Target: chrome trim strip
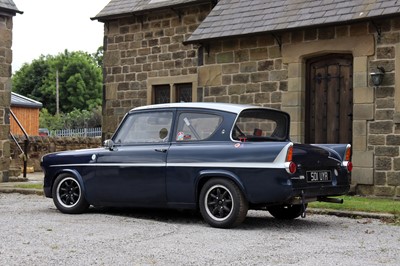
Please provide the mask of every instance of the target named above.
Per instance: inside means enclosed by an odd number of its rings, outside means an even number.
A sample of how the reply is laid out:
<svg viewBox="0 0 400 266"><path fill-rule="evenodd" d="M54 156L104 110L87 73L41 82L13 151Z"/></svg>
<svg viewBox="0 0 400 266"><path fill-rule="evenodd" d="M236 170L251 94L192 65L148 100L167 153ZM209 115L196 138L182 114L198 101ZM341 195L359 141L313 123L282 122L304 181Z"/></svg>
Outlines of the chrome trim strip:
<svg viewBox="0 0 400 266"><path fill-rule="evenodd" d="M52 165L49 167L95 167L93 166L100 167L196 167L229 168L252 168L269 169L273 168L278 169L285 168L285 163L268 163L262 162L248 163L226 162L204 162L202 163L142 163L97 163L75 164L66 164Z"/></svg>

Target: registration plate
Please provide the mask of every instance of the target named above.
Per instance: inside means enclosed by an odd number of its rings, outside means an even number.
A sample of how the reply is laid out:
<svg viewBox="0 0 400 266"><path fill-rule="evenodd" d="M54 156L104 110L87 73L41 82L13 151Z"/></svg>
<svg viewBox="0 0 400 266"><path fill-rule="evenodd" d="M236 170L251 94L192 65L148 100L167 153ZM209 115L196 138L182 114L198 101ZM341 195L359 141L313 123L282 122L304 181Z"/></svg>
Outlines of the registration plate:
<svg viewBox="0 0 400 266"><path fill-rule="evenodd" d="M326 171L322 170L324 171L308 171L306 172L307 178L307 182L330 182L331 180L331 175L330 171Z"/></svg>

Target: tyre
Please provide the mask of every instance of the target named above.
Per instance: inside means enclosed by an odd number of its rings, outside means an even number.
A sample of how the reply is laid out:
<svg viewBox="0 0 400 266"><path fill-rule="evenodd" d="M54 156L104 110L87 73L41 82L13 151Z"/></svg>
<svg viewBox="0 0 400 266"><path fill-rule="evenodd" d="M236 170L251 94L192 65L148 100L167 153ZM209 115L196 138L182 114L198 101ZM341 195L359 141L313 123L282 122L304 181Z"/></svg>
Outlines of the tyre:
<svg viewBox="0 0 400 266"><path fill-rule="evenodd" d="M217 178L219 179L212 179L207 182L206 183L201 190L199 200L199 206L202 217L207 223L213 227L222 228L231 228L237 226L243 222L247 214L248 208L248 203L243 194L236 184L229 180Z"/></svg>
<svg viewBox="0 0 400 266"><path fill-rule="evenodd" d="M268 207L268 210L273 217L277 219L288 220L295 219L302 215L307 207L307 203L304 208L303 210L303 205L281 205Z"/></svg>
<svg viewBox="0 0 400 266"><path fill-rule="evenodd" d="M80 184L76 177L72 175L68 174L63 174L57 177L53 185L52 191L52 195L54 203L58 210L64 213L73 214L83 213L89 208L89 204L84 197Z"/></svg>

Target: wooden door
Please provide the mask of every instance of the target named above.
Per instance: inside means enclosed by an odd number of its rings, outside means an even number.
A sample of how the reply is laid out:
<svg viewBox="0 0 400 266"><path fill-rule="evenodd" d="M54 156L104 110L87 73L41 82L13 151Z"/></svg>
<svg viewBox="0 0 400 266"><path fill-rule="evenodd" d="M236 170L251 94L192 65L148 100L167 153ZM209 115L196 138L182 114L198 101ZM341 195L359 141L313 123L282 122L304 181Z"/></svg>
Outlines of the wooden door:
<svg viewBox="0 0 400 266"><path fill-rule="evenodd" d="M343 55L334 54L312 59L307 62L306 109L306 122L305 137L306 143L352 143L352 128L353 106L353 67L352 65L353 59L351 55Z"/></svg>

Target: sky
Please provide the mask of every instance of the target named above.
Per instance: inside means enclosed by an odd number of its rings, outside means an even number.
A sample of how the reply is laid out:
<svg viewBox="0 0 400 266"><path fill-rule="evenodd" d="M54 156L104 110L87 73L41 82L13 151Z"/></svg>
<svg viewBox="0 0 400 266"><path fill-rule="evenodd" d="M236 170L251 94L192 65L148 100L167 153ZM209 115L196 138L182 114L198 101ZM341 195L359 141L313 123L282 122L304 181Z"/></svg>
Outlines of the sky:
<svg viewBox="0 0 400 266"><path fill-rule="evenodd" d="M24 12L23 14L17 14L13 19L13 46L12 44L13 56L12 70L14 74L24 63L30 63L42 55L56 55L63 52L66 48L70 51L83 51L91 53L95 53L98 47L103 46L104 24L96 20L92 21L90 18L96 16L111 0L13 0L18 9Z"/></svg>

